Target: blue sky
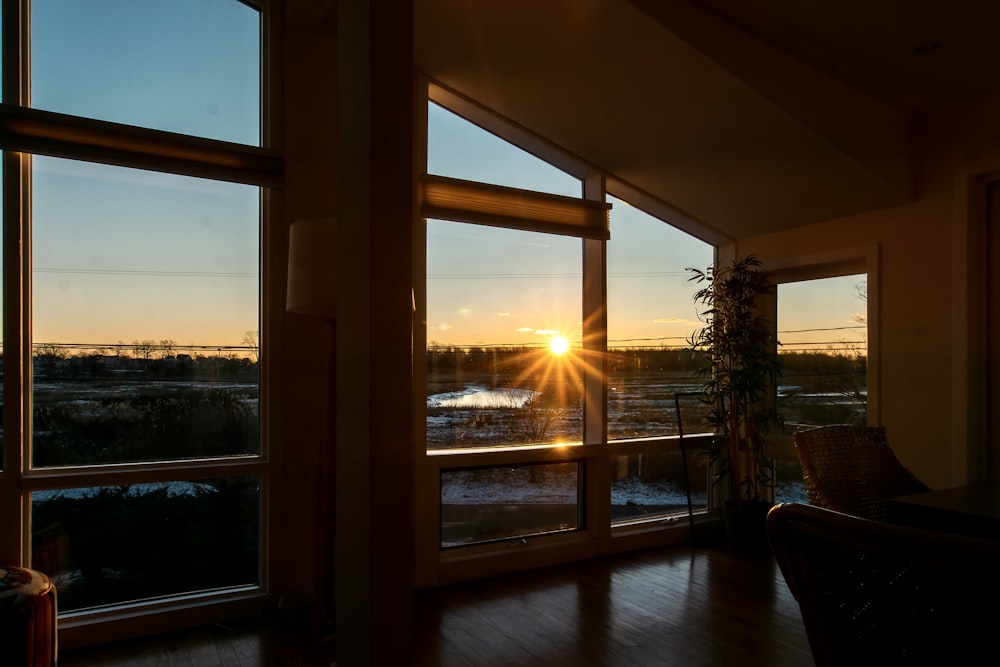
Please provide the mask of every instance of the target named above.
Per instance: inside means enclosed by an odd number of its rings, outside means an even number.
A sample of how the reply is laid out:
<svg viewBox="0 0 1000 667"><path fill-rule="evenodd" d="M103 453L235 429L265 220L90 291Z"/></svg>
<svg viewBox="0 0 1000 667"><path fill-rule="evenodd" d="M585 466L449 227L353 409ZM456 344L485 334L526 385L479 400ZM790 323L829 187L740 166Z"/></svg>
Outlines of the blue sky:
<svg viewBox="0 0 1000 667"><path fill-rule="evenodd" d="M38 343L112 344L137 340L172 340L181 345L237 345L246 331L258 330L259 242L259 189L255 187L37 156L33 158L33 340ZM260 23L259 13L236 0L34 0L32 8L32 106L46 110L253 145L260 143Z"/></svg>
<svg viewBox="0 0 1000 667"><path fill-rule="evenodd" d="M240 143L260 145L260 13L235 0L32 0L32 106L37 108Z"/></svg>

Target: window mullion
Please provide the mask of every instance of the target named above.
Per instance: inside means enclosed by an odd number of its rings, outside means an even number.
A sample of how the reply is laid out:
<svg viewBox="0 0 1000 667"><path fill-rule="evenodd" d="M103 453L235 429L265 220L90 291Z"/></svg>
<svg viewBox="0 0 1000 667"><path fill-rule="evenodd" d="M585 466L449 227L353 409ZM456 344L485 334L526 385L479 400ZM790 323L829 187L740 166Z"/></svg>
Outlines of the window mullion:
<svg viewBox="0 0 1000 667"><path fill-rule="evenodd" d="M23 481L24 490L28 492L33 490L99 486L112 486L132 484L170 482L178 480L191 481L216 478L261 475L267 470L267 462L257 457L150 463L141 465L101 466L73 468L63 468L35 469L26 474Z"/></svg>
<svg viewBox="0 0 1000 667"><path fill-rule="evenodd" d="M7 563L20 563L22 558L21 545L22 518L19 483L22 472L23 403L22 396L25 340L22 328L24 307L21 263L23 254L19 251L22 244L21 207L25 156L14 153L3 153L3 214L4 224L3 247L3 376L4 388L3 431L5 435L3 445L3 474L0 478L0 510L9 520L3 522L4 528L0 538L0 552Z"/></svg>

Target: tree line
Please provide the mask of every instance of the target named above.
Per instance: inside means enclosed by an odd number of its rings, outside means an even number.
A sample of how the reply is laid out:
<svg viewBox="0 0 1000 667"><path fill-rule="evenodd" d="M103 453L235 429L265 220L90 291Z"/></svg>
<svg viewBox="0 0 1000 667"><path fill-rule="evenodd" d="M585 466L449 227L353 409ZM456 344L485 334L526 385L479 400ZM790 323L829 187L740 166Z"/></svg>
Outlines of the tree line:
<svg viewBox="0 0 1000 667"><path fill-rule="evenodd" d="M486 347L435 346L428 349L426 355L427 367L431 373L497 373L522 372L533 367L552 354L547 348L522 346ZM661 372L696 373L704 368L704 358L687 347L638 347L610 349L605 358L609 374ZM803 351L779 352L783 379L816 377L865 373L867 358L865 352L852 349L832 348L828 351Z"/></svg>

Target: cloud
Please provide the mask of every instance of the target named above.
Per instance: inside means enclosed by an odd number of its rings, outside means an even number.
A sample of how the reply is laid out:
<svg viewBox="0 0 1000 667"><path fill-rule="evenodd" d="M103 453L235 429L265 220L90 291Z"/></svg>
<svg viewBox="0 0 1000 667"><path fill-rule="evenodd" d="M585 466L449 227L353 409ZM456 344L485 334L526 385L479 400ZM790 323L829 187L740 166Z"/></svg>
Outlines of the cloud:
<svg viewBox="0 0 1000 667"><path fill-rule="evenodd" d="M654 323L675 324L688 324L692 322L687 319L679 317L666 317L653 320Z"/></svg>
<svg viewBox="0 0 1000 667"><path fill-rule="evenodd" d="M439 325L438 324L437 329L441 331L448 331L452 329L453 329L453 325L449 323L443 323Z"/></svg>
<svg viewBox="0 0 1000 667"><path fill-rule="evenodd" d="M497 317L509 317L511 313L507 312L501 312L496 314Z"/></svg>
<svg viewBox="0 0 1000 667"><path fill-rule="evenodd" d="M538 329L533 331L535 335L556 335L560 333L560 330L546 329Z"/></svg>
<svg viewBox="0 0 1000 667"><path fill-rule="evenodd" d="M522 327L515 330L519 333L529 333L534 331L535 330L531 327Z"/></svg>

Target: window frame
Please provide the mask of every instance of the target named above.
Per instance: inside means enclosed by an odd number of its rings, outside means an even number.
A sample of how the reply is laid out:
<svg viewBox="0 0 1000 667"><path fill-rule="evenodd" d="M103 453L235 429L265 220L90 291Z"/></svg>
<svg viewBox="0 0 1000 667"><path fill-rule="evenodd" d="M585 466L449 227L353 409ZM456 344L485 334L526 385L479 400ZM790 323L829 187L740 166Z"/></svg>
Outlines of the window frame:
<svg viewBox="0 0 1000 667"><path fill-rule="evenodd" d="M8 563L30 563L30 494L35 490L254 475L260 480L260 528L259 585L220 591L197 592L144 603L133 603L60 615L60 644L66 646L89 644L149 632L148 615L158 614L157 629L185 626L229 614L253 613L268 589L267 560L270 455L268 381L270 300L268 291L270 262L269 221L279 213L268 189L283 185L284 173L275 108L279 17L267 1L242 2L260 13L261 143L258 147L97 120L30 108L28 49L30 0L3 0L3 99L0 105L0 146L3 168L3 293L4 393L7 398L3 419L5 443L0 481L0 512L12 518L0 534L0 556ZM217 459L32 469L27 455L31 421L31 233L31 161L34 154L245 184L260 187L259 317L260 335L260 454Z"/></svg>
<svg viewBox="0 0 1000 667"><path fill-rule="evenodd" d="M865 246L845 248L821 253L792 257L777 257L768 261L768 270L774 285L858 274L867 274L867 286L866 314L867 320L867 364L868 368L867 383L867 421L869 425L881 424L880 397L880 350L879 293L880 272L879 267L880 251L878 243Z"/></svg>

